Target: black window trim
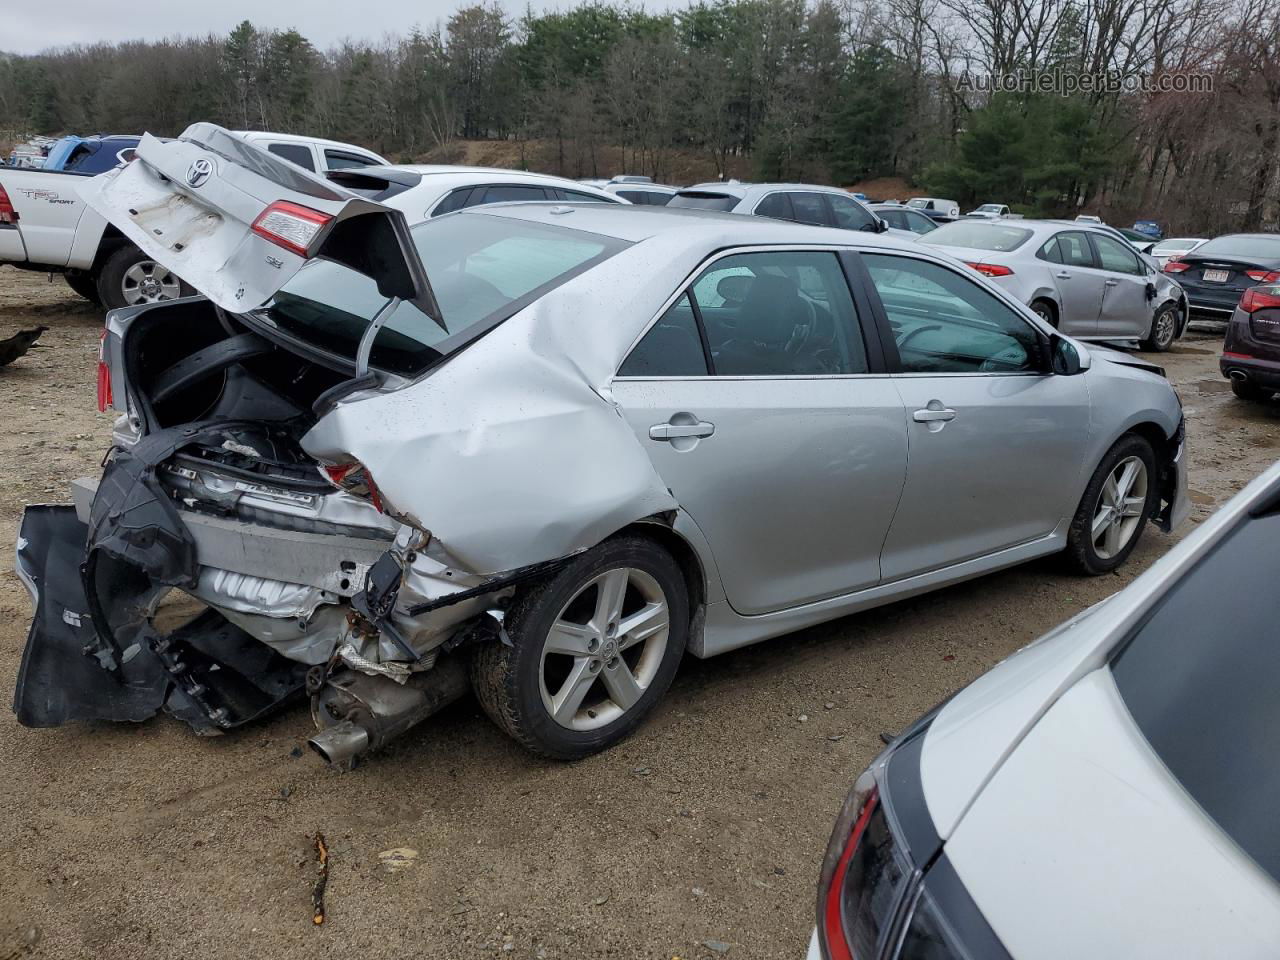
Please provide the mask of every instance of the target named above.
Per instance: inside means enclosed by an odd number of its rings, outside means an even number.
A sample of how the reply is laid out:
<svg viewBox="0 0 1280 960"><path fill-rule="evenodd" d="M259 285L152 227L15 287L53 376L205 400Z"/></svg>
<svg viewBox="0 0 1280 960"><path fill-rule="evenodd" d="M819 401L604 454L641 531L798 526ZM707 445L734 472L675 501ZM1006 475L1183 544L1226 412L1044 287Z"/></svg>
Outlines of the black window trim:
<svg viewBox="0 0 1280 960"><path fill-rule="evenodd" d="M880 339L879 323L871 315L872 306L860 292L845 258L854 254L847 248L834 245L812 244L767 244L719 248L709 253L685 277L626 349L613 376L613 380L649 382L718 380L723 381L764 380L818 380L884 377L891 374ZM735 255L771 252L799 253L806 252L835 254L854 304L856 324L863 341L868 369L865 373L844 374L716 375L697 297L693 293L693 284L716 261ZM638 345L677 302L688 293L708 369L707 375L683 376L628 376L617 373Z"/></svg>
<svg viewBox="0 0 1280 960"><path fill-rule="evenodd" d="M876 327L888 372L895 377L1037 377L1053 375L1047 364L1050 343L1046 334L1024 314L1028 308L999 290L988 290L969 276L947 264L909 250L901 250L896 249L850 251L851 268L857 275ZM1018 318L1024 322L1040 344L1039 369L1016 371L904 371L887 312L861 255L869 255L899 257L920 261L944 269L1004 303Z"/></svg>
<svg viewBox="0 0 1280 960"><path fill-rule="evenodd" d="M321 151L326 162L326 170L333 169L357 169L359 168L330 168L328 164L331 155L360 161L360 166L385 166L385 164L371 155L361 154L351 150L321 146Z"/></svg>

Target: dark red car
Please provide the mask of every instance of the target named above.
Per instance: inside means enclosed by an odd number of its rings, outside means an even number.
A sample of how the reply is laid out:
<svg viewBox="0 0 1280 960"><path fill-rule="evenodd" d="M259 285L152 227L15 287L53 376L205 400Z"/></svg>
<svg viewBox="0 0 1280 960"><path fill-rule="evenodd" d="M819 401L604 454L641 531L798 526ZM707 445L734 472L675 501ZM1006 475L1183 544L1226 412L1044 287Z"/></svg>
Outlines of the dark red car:
<svg viewBox="0 0 1280 960"><path fill-rule="evenodd" d="M1280 390L1280 282L1250 287L1245 290L1228 323L1220 365L1221 372L1231 380L1233 392L1243 400L1264 401Z"/></svg>

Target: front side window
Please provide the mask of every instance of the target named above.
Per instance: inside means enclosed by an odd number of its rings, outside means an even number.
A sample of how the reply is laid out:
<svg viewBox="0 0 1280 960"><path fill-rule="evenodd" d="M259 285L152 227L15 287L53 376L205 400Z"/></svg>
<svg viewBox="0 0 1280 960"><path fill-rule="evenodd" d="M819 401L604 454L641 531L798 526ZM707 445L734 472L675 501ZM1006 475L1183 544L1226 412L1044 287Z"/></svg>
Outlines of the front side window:
<svg viewBox="0 0 1280 960"><path fill-rule="evenodd" d="M827 197L830 203L836 226L843 229L859 230L869 232L876 232L877 224L874 215L855 199L832 195Z"/></svg>
<svg viewBox="0 0 1280 960"><path fill-rule="evenodd" d="M378 160L338 150L325 149L324 154L327 167L332 170L343 169L350 169L378 165Z"/></svg>
<svg viewBox="0 0 1280 960"><path fill-rule="evenodd" d="M400 303L374 339L370 360L373 367L412 376L568 280L624 248L628 244L596 234L476 213L429 220L412 228L414 242L443 314L445 330L410 303ZM370 321L387 302L372 279L332 261L317 260L307 263L256 316L281 331L337 355L352 358Z"/></svg>
<svg viewBox="0 0 1280 960"><path fill-rule="evenodd" d="M1100 269L1140 276L1143 272L1138 259L1131 248L1108 236L1093 235L1092 239L1096 249Z"/></svg>
<svg viewBox="0 0 1280 960"><path fill-rule="evenodd" d="M912 258L868 253L863 257L890 323L903 373L1023 373L1038 370L1039 340L1031 325L1003 302L975 282L939 264Z"/></svg>
<svg viewBox="0 0 1280 960"><path fill-rule="evenodd" d="M868 372L866 352L852 299L836 254L823 251L778 251L729 255L714 262L699 275L683 298L646 334L619 371L620 375L673 376L699 375L685 372L692 363L691 338L674 330L691 332L683 312L685 302L697 325L698 341L705 341L709 362L705 371L713 376L788 376L857 374Z"/></svg>
<svg viewBox="0 0 1280 960"><path fill-rule="evenodd" d="M304 144L290 143L272 143L267 146L268 151L303 168L314 172L315 168L313 155L310 147Z"/></svg>
<svg viewBox="0 0 1280 960"><path fill-rule="evenodd" d="M1133 720L1160 760L1210 818L1274 880L1280 881L1280 830L1276 830L1275 797L1280 794L1280 765L1272 762L1280 720L1280 644L1276 643L1280 620L1280 594L1275 587L1275 571L1280 563L1280 514L1273 509L1247 518L1173 586L1112 662L1112 676Z"/></svg>
<svg viewBox="0 0 1280 960"><path fill-rule="evenodd" d="M615 201L607 197L589 193L571 190L562 189L558 189L559 198L568 202L615 203Z"/></svg>
<svg viewBox="0 0 1280 960"><path fill-rule="evenodd" d="M466 205L471 206L508 202L531 202L546 201L548 197L546 190L541 187L518 185L493 185L475 190Z"/></svg>

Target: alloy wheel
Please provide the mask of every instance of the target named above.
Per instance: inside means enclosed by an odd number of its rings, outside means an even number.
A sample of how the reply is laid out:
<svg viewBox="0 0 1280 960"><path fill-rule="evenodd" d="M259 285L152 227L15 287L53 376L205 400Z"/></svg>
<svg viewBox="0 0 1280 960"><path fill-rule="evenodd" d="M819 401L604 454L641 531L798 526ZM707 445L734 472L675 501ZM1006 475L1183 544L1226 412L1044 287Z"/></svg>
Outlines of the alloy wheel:
<svg viewBox="0 0 1280 960"><path fill-rule="evenodd" d="M1173 342L1175 331L1175 312L1170 309L1164 309L1155 317L1155 327L1152 334L1153 342L1164 348Z"/></svg>
<svg viewBox="0 0 1280 960"><path fill-rule="evenodd" d="M152 260L142 260L129 267L122 276L121 289L123 300L130 306L176 299L181 296L181 285L179 279L166 268Z"/></svg>
<svg viewBox="0 0 1280 960"><path fill-rule="evenodd" d="M562 727L580 731L595 729L616 721L637 703L654 680L663 661L670 630L669 604L655 577L637 568L617 568L600 573L580 588L560 612L544 639L539 679L542 702L549 715Z"/></svg>
<svg viewBox="0 0 1280 960"><path fill-rule="evenodd" d="M1139 457L1131 456L1119 462L1111 472L1103 485L1095 511L1091 527L1092 542L1099 559L1109 560L1116 556L1130 543L1143 520L1148 493L1148 473L1146 465Z"/></svg>

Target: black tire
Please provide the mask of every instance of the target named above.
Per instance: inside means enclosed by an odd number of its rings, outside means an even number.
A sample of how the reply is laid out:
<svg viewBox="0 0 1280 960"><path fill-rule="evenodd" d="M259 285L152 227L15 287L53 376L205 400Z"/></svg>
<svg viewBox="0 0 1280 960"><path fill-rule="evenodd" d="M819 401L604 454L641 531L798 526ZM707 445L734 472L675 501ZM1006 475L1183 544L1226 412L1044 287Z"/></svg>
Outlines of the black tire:
<svg viewBox="0 0 1280 960"><path fill-rule="evenodd" d="M1153 317L1148 337L1139 342L1141 349L1150 352L1164 352L1168 350L1176 339L1178 330L1178 313L1177 306L1172 303L1167 303L1157 310Z"/></svg>
<svg viewBox="0 0 1280 960"><path fill-rule="evenodd" d="M1041 299L1037 299L1030 304L1030 308L1042 319L1052 327L1057 330L1059 324L1057 311L1055 305L1049 301Z"/></svg>
<svg viewBox="0 0 1280 960"><path fill-rule="evenodd" d="M1271 397L1271 392L1263 389L1247 381L1231 380L1231 388L1234 395L1238 398L1247 402L1260 403L1267 401Z"/></svg>
<svg viewBox="0 0 1280 960"><path fill-rule="evenodd" d="M78 295L95 304L102 305L97 285L97 277L91 274L76 272L74 273L65 273L64 278L70 289Z"/></svg>
<svg viewBox="0 0 1280 960"><path fill-rule="evenodd" d="M130 244L125 244L112 251L103 261L97 271L97 287L99 302L109 310L134 305L126 294L126 276L135 265L154 263L151 259L140 250ZM176 296L191 296L194 291L189 285L179 279L177 283ZM174 299L173 294L158 297L159 300Z"/></svg>
<svg viewBox="0 0 1280 960"><path fill-rule="evenodd" d="M1146 439L1136 434L1127 434L1119 439L1103 457L1085 490L1069 529L1064 557L1069 567L1078 573L1095 576L1111 572L1122 564L1137 545L1159 501L1159 478L1158 467L1152 446ZM1094 518L1100 511L1104 485L1117 466L1131 457L1139 458L1146 470L1146 494L1137 522L1121 548L1108 556L1103 556L1096 545L1092 532Z"/></svg>
<svg viewBox="0 0 1280 960"><path fill-rule="evenodd" d="M472 683L480 704L497 725L528 750L552 759L575 760L601 751L624 739L640 724L669 688L686 646L690 620L687 590L681 569L667 551L649 539L625 535L608 541L579 556L545 581L521 590L506 610L503 624L512 644L488 643L475 650L471 663ZM573 729L556 721L543 699L544 646L554 622L597 576L623 567L644 572L657 584L666 600L669 624L666 642L657 658L657 666L639 699L612 721L592 729ZM590 691L609 694L601 675Z"/></svg>

